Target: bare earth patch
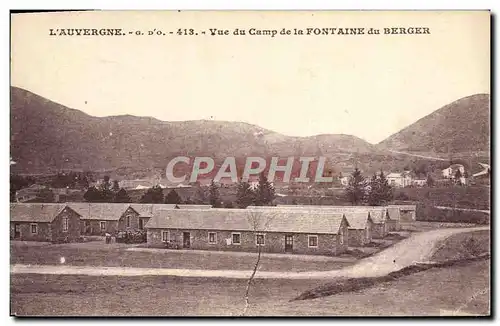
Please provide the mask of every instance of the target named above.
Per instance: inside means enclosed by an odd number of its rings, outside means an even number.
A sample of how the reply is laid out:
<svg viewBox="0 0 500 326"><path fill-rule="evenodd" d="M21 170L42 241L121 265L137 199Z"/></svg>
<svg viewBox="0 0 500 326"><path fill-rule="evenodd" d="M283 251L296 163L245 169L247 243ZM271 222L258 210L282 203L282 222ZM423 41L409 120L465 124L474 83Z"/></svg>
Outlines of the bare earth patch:
<svg viewBox="0 0 500 326"><path fill-rule="evenodd" d="M243 255L234 255L207 251L203 252L191 251L147 252L126 250L132 246L119 244L108 246L91 244L90 247L82 244L68 245L23 246L16 244L11 244L11 264L38 265L59 265L61 256L65 258L65 265L85 266L127 267L150 268L189 269L220 270L252 270L257 257L257 253L247 253ZM269 255L263 255L259 270L264 271L278 271L295 272L336 270L353 264L356 259L340 259L325 257L321 259L296 259L290 255L286 257Z"/></svg>
<svg viewBox="0 0 500 326"><path fill-rule="evenodd" d="M246 281L242 280L207 278L187 278L154 276L140 277L108 277L40 275L15 274L11 276L11 312L18 315L91 316L121 315L140 316L195 316L240 315L243 310ZM392 282L380 284L363 290L310 300L288 302L294 297L318 284L318 280L255 280L250 293L250 306L247 315L266 316L369 316L396 315L439 316L442 310L453 311L459 310L464 313L473 314L489 314L489 259L464 265L430 270L402 277Z"/></svg>

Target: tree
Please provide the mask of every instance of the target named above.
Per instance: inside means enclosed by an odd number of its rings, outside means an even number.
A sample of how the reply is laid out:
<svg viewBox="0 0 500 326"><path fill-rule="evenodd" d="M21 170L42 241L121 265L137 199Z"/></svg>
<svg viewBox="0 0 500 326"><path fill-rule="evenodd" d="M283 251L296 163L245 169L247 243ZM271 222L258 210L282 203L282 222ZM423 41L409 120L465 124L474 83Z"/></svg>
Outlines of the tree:
<svg viewBox="0 0 500 326"><path fill-rule="evenodd" d="M111 185L109 176L105 175L107 176L104 176L103 181L100 186L100 190L103 203L104 202L112 202L114 197L112 192L111 189Z"/></svg>
<svg viewBox="0 0 500 326"><path fill-rule="evenodd" d="M114 198L114 202L117 203L130 203L131 201L131 199L127 193L125 189L121 188L115 195Z"/></svg>
<svg viewBox="0 0 500 326"><path fill-rule="evenodd" d="M462 176L462 174L460 170L461 169L457 169L455 174L455 178L456 180L460 180Z"/></svg>
<svg viewBox="0 0 500 326"><path fill-rule="evenodd" d="M143 203L163 203L164 201L163 189L158 185L157 186L153 186L153 187L148 189L144 195L141 198L140 202Z"/></svg>
<svg viewBox="0 0 500 326"><path fill-rule="evenodd" d="M84 197L85 201L90 202L103 202L103 199L101 191L96 188L97 187L92 186L85 192Z"/></svg>
<svg viewBox="0 0 500 326"><path fill-rule="evenodd" d="M426 182L428 187L433 187L435 184L435 182L430 173L427 176L427 180Z"/></svg>
<svg viewBox="0 0 500 326"><path fill-rule="evenodd" d="M356 205L364 201L366 193L366 183L365 179L361 173L361 171L356 167L352 174L348 184L346 188L346 194L349 201L355 205Z"/></svg>
<svg viewBox="0 0 500 326"><path fill-rule="evenodd" d="M369 182L369 188L367 196L367 200L369 205L374 206L378 205L380 200L379 195L380 197L380 183L376 173L374 173Z"/></svg>
<svg viewBox="0 0 500 326"><path fill-rule="evenodd" d="M259 177L259 181L255 197L255 205L258 206L268 206L272 205L272 204L275 199L275 190L273 186L268 180L265 174L261 173Z"/></svg>
<svg viewBox="0 0 500 326"><path fill-rule="evenodd" d="M54 202L55 198L54 193L49 187L44 187L46 188L41 189L38 194L36 200L38 202L46 203L50 203Z"/></svg>
<svg viewBox="0 0 500 326"><path fill-rule="evenodd" d="M27 187L31 186L36 181L31 177L25 177L15 174L11 174L10 177L10 201L15 203L16 199L16 192L21 189Z"/></svg>
<svg viewBox="0 0 500 326"><path fill-rule="evenodd" d="M109 190L111 188L110 181L110 177L106 175L103 178L103 182L101 184L101 189L105 190Z"/></svg>
<svg viewBox="0 0 500 326"><path fill-rule="evenodd" d="M172 189L167 195L165 198L165 203L168 204L179 204L182 202L181 198L175 190L176 189Z"/></svg>
<svg viewBox="0 0 500 326"><path fill-rule="evenodd" d="M380 204L384 205L393 200L393 190L387 179L384 174L382 170L379 175L379 204Z"/></svg>
<svg viewBox="0 0 500 326"><path fill-rule="evenodd" d="M215 183L213 180L212 181L209 187L209 199L210 205L212 205L214 207L220 207L220 197L219 188Z"/></svg>
<svg viewBox="0 0 500 326"><path fill-rule="evenodd" d="M230 201L229 201L225 203L224 204L224 208L229 208L227 209L234 208L234 204Z"/></svg>
<svg viewBox="0 0 500 326"><path fill-rule="evenodd" d="M193 202L196 204L205 204L207 200L205 192L205 190L198 184L195 191L194 196Z"/></svg>
<svg viewBox="0 0 500 326"><path fill-rule="evenodd" d="M251 205L255 200L255 193L248 182L240 181L237 186L237 198L236 202L238 207L241 208L245 208Z"/></svg>
<svg viewBox="0 0 500 326"><path fill-rule="evenodd" d="M188 196L184 202L186 204L195 204L195 202Z"/></svg>
<svg viewBox="0 0 500 326"><path fill-rule="evenodd" d="M272 221L274 217L270 212L264 214L263 212L259 211L250 210L246 210L243 214L247 214L247 220L252 230L253 235L254 235L257 254L257 258L251 275L247 282L246 292L244 296L245 302L245 306L242 315L245 315L249 307L250 303L249 298L250 288L260 263L262 248L266 241L264 232L267 231L268 227Z"/></svg>
<svg viewBox="0 0 500 326"><path fill-rule="evenodd" d="M115 193L117 193L120 189L118 180L113 180L112 191Z"/></svg>
<svg viewBox="0 0 500 326"><path fill-rule="evenodd" d="M369 188L367 196L367 200L369 205L376 206L384 205L385 204L393 199L393 195L392 188L389 184L387 179L382 170L379 175L375 173L372 177L369 184Z"/></svg>

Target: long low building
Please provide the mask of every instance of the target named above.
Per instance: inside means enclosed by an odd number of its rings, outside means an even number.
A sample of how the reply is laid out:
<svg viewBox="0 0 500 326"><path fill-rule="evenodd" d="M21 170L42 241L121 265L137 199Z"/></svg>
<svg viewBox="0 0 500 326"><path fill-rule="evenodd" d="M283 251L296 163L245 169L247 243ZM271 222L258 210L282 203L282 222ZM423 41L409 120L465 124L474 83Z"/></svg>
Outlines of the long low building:
<svg viewBox="0 0 500 326"><path fill-rule="evenodd" d="M159 211L146 223L148 245L155 247L164 247L166 242L175 242L182 248L205 250L256 251L259 245L262 252L331 255L339 255L347 250L348 222L343 214L318 214L311 216L311 213L302 212L256 211L241 209L211 209L209 210L167 210Z"/></svg>
<svg viewBox="0 0 500 326"><path fill-rule="evenodd" d="M399 230L400 228L400 221L399 206L395 205L391 206L334 206L298 205L280 205L276 206L250 206L246 208L250 210L261 211L269 210L273 211L299 211L322 212L333 212L347 214L350 212L364 212L366 215L371 217L373 223L371 237L377 239L384 238L389 232Z"/></svg>
<svg viewBox="0 0 500 326"><path fill-rule="evenodd" d="M33 241L60 242L72 242L77 241L80 237L80 214L64 204L52 204L46 203L42 204L12 203L10 206L10 237L12 240Z"/></svg>
<svg viewBox="0 0 500 326"><path fill-rule="evenodd" d="M17 229L27 228L22 224L27 217L18 217L27 212L32 212L29 218L36 224L39 218L41 222L47 220L51 208L59 208L68 207L79 215L79 235L103 235L107 233L114 234L123 231L131 231L144 230L144 226L148 221L156 212L164 210L185 209L193 209L204 210L209 209L213 206L207 205L186 205L164 204L140 204L118 203L97 203L74 202L62 204L42 203L15 203L11 204L11 238L22 233L13 231L15 229L12 223L17 222ZM46 238L39 234L33 233L29 238ZM45 224L40 227L45 228Z"/></svg>

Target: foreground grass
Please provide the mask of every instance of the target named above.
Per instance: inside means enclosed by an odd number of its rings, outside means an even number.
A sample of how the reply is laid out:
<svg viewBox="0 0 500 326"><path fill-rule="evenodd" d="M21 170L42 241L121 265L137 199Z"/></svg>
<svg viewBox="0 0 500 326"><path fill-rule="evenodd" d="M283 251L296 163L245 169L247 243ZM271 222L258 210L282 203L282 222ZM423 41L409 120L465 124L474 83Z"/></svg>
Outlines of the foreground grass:
<svg viewBox="0 0 500 326"><path fill-rule="evenodd" d="M478 231L455 234L441 242L437 247L437 251L433 255L432 260L437 262L449 260L461 259L465 259L476 256L483 253L490 253L490 230L482 230Z"/></svg>
<svg viewBox="0 0 500 326"><path fill-rule="evenodd" d="M56 265L60 263L60 257L65 257L66 264L81 266L137 267L152 268L204 269L225 270L251 270L254 266L257 254L238 257L208 252L199 253L186 251L172 252L140 252L128 251L123 248L101 248L83 249L79 247L73 248L55 245L36 246L15 244L11 246L10 264L25 264ZM354 264L350 262L326 261L307 261L291 258L263 256L261 260L259 270L264 271L278 271L299 272L315 270L331 270L338 269Z"/></svg>
<svg viewBox="0 0 500 326"><path fill-rule="evenodd" d="M241 315L244 305L243 295L246 285L246 280L164 277L95 277L87 276L23 275L13 274L11 278L11 312L20 315L81 316L103 316L112 315L143 316L221 316ZM250 291L250 308L247 315L272 316L331 316L348 315L353 316L370 315L439 315L441 309L456 310L476 314L487 314L489 310L489 260L473 262L466 265L434 269L399 278L393 282L380 284L360 291L309 300L288 302L293 298L305 291L318 285L318 280L256 280Z"/></svg>

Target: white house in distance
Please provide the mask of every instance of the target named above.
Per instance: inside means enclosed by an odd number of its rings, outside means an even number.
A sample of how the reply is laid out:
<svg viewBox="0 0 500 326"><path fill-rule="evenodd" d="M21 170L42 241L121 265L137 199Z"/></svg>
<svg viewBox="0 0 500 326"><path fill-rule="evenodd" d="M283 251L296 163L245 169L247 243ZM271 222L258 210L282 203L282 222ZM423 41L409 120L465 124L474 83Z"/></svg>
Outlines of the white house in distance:
<svg viewBox="0 0 500 326"><path fill-rule="evenodd" d="M465 170L464 166L460 164L452 164L447 168L442 170L442 172L443 178L451 180L455 180L457 178L455 178L457 171L460 171L461 175L460 180L459 180L461 184L465 184L466 180L464 176Z"/></svg>
<svg viewBox="0 0 500 326"><path fill-rule="evenodd" d="M394 187L406 187L412 185L412 181L413 179L410 172L408 171L403 171L405 172L398 173L392 172L394 173L389 173L386 177L390 186Z"/></svg>
<svg viewBox="0 0 500 326"><path fill-rule="evenodd" d="M447 168L442 170L442 174L444 178L449 179L455 179L456 171L459 170L463 176L464 172L465 174L465 169L463 165L459 164L452 164Z"/></svg>

